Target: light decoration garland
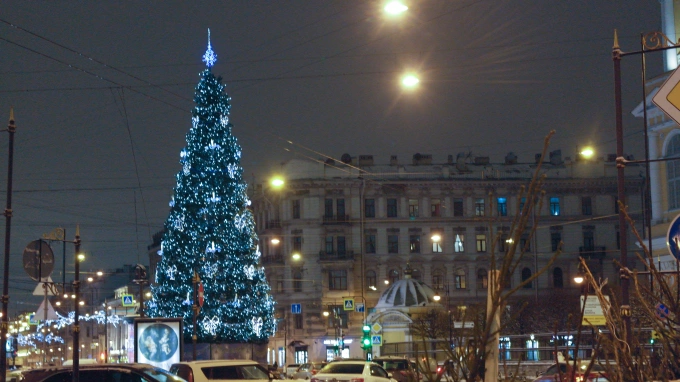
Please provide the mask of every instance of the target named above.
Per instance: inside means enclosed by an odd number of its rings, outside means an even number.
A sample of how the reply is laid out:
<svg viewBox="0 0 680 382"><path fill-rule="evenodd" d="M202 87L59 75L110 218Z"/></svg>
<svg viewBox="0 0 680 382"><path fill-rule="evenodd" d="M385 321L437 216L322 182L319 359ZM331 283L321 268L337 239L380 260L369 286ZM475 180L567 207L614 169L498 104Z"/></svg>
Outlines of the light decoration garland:
<svg viewBox="0 0 680 382"><path fill-rule="evenodd" d="M202 323L202 325L206 331L212 335L216 335L216 331L220 323L220 320L215 316L211 317L213 318L204 317Z"/></svg>
<svg viewBox="0 0 680 382"><path fill-rule="evenodd" d="M167 269L166 272L167 273L170 280L175 280L175 275L177 272L177 267L178 266L174 265L173 266Z"/></svg>
<svg viewBox="0 0 680 382"><path fill-rule="evenodd" d="M208 29L208 47L204 55L203 56L203 60L209 68L213 66L217 60L217 56L213 50L212 51L210 40L210 29Z"/></svg>
<svg viewBox="0 0 680 382"><path fill-rule="evenodd" d="M115 327L122 321L122 317L118 315L108 315L103 311L98 311L94 314L90 315L79 315L79 321L95 321L100 324L106 323L111 324ZM75 321L75 312L71 311L66 316L62 315L57 312L57 320L48 320L39 324L37 327L38 330L45 326L49 327L50 326L55 325L57 329L61 329L67 326L73 325Z"/></svg>
<svg viewBox="0 0 680 382"><path fill-rule="evenodd" d="M253 330L258 337L262 331L263 321L262 317L253 317L251 320Z"/></svg>
<svg viewBox="0 0 680 382"><path fill-rule="evenodd" d="M244 267L244 272L249 280L253 280L253 279L255 275L255 268L252 264Z"/></svg>

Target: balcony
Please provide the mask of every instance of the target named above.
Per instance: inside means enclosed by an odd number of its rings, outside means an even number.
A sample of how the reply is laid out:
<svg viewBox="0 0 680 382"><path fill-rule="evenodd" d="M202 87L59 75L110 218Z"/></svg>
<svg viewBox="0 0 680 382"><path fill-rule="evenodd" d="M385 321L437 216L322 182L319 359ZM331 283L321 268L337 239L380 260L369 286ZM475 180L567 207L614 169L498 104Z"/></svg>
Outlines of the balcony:
<svg viewBox="0 0 680 382"><path fill-rule="evenodd" d="M349 250L341 252L336 251L332 252L328 252L323 250L319 252L319 261L335 261L354 260L354 255L353 251Z"/></svg>
<svg viewBox="0 0 680 382"><path fill-rule="evenodd" d="M273 264L284 264L284 259L283 255L277 254L266 255L268 256L263 255L261 258L261 263L262 265Z"/></svg>
<svg viewBox="0 0 680 382"><path fill-rule="evenodd" d="M585 259L604 259L606 254L606 246L589 246L587 247L579 247L579 256Z"/></svg>
<svg viewBox="0 0 680 382"><path fill-rule="evenodd" d="M323 215L323 224L331 225L334 224L348 224L350 223L350 219L349 215L335 215L331 216L327 215Z"/></svg>

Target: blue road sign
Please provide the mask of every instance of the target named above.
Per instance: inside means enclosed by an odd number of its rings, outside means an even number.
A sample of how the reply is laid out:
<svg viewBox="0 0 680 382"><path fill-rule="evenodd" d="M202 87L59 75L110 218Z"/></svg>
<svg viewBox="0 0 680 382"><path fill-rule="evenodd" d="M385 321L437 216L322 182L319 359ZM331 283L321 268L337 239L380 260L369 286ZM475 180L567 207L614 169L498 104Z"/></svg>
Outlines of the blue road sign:
<svg viewBox="0 0 680 382"><path fill-rule="evenodd" d="M351 311L355 309L354 299L344 299L344 309L345 311L349 310Z"/></svg>
<svg viewBox="0 0 680 382"><path fill-rule="evenodd" d="M671 255L673 255L676 259L680 260L680 215L677 215L669 226L667 236L667 246Z"/></svg>
<svg viewBox="0 0 680 382"><path fill-rule="evenodd" d="M655 315L661 320L665 320L669 315L669 308L663 304L661 303L657 303L656 308Z"/></svg>
<svg viewBox="0 0 680 382"><path fill-rule="evenodd" d="M372 341L372 345L381 346L382 344L382 335L372 335L371 337Z"/></svg>
<svg viewBox="0 0 680 382"><path fill-rule="evenodd" d="M301 304L299 303L295 304L291 304L291 313L294 314L301 314Z"/></svg>
<svg viewBox="0 0 680 382"><path fill-rule="evenodd" d="M355 306L356 312L361 313L363 313L365 311L365 307L363 303L356 303Z"/></svg>
<svg viewBox="0 0 680 382"><path fill-rule="evenodd" d="M134 305L133 296L130 294L125 294L121 296L122 300L122 306L132 306Z"/></svg>

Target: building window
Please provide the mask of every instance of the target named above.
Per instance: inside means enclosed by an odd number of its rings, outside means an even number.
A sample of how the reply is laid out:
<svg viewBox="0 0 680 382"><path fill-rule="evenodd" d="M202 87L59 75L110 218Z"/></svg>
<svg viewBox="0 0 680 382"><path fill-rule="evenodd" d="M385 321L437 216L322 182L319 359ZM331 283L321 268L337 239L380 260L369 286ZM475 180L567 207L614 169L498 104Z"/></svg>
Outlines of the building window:
<svg viewBox="0 0 680 382"><path fill-rule="evenodd" d="M337 220L342 221L348 220L346 219L345 204L345 199L337 199L336 202L336 208Z"/></svg>
<svg viewBox="0 0 680 382"><path fill-rule="evenodd" d="M338 255L345 255L346 253L346 241L344 236L339 236L336 238L337 244L337 249Z"/></svg>
<svg viewBox="0 0 680 382"><path fill-rule="evenodd" d="M328 307L330 312L328 319L328 326L330 327L347 328L348 326L349 319L348 315L348 311L345 311L343 305L333 305Z"/></svg>
<svg viewBox="0 0 680 382"><path fill-rule="evenodd" d="M392 198L388 198L390 199L387 199L387 217L397 217L397 199Z"/></svg>
<svg viewBox="0 0 680 382"><path fill-rule="evenodd" d="M582 197L581 201L582 207L582 215L592 215L592 201L591 197Z"/></svg>
<svg viewBox="0 0 680 382"><path fill-rule="evenodd" d="M300 200L292 200L292 218L295 219L300 219Z"/></svg>
<svg viewBox="0 0 680 382"><path fill-rule="evenodd" d="M531 278L532 274L531 269L529 268L523 268L521 273L522 281L523 282ZM532 282L530 282L526 284L524 286L525 289L532 289Z"/></svg>
<svg viewBox="0 0 680 382"><path fill-rule="evenodd" d="M454 278L454 283L455 289L464 290L462 289L467 289L466 275L464 270L462 269L458 269L455 271Z"/></svg>
<svg viewBox="0 0 680 382"><path fill-rule="evenodd" d="M329 290L347 290L347 270L328 270L329 276Z"/></svg>
<svg viewBox="0 0 680 382"><path fill-rule="evenodd" d="M371 254L376 253L376 236L372 234L368 234L370 235L365 235L365 252Z"/></svg>
<svg viewBox="0 0 680 382"><path fill-rule="evenodd" d="M482 198L479 198L475 199L475 216L485 216L485 200Z"/></svg>
<svg viewBox="0 0 680 382"><path fill-rule="evenodd" d="M476 248L477 252L486 252L486 235L484 234L477 234L476 237Z"/></svg>
<svg viewBox="0 0 680 382"><path fill-rule="evenodd" d="M418 200L416 199L409 199L409 216L410 218L414 218L419 216L419 207Z"/></svg>
<svg viewBox="0 0 680 382"><path fill-rule="evenodd" d="M529 234L522 234L520 238L520 251L522 251L526 252L531 251L531 248Z"/></svg>
<svg viewBox="0 0 680 382"><path fill-rule="evenodd" d="M430 204L431 210L431 216L434 217L440 217L441 215L441 203L440 199L432 199Z"/></svg>
<svg viewBox="0 0 680 382"><path fill-rule="evenodd" d="M400 272L397 270L393 269L391 270L390 270L388 274L388 278L390 282L392 285L398 281L399 281L400 277Z"/></svg>
<svg viewBox="0 0 680 382"><path fill-rule="evenodd" d="M367 218L375 218L375 199L365 199L364 210L364 216Z"/></svg>
<svg viewBox="0 0 680 382"><path fill-rule="evenodd" d="M409 240L410 249L410 253L420 253L420 235L410 235Z"/></svg>
<svg viewBox="0 0 680 382"><path fill-rule="evenodd" d="M371 270L368 270L366 274L366 289L369 290L377 290L377 279L376 272Z"/></svg>
<svg viewBox="0 0 680 382"><path fill-rule="evenodd" d="M457 233L455 237L454 246L454 252L459 253L464 252L464 234L460 233Z"/></svg>
<svg viewBox="0 0 680 382"><path fill-rule="evenodd" d="M387 240L388 238L388 253L393 254L395 254L399 253L398 245L399 237L398 235L388 235Z"/></svg>
<svg viewBox="0 0 680 382"><path fill-rule="evenodd" d="M488 274L486 270L484 269L479 269L477 273L477 289L487 289L488 287Z"/></svg>
<svg viewBox="0 0 680 382"><path fill-rule="evenodd" d="M333 199L325 199L324 208L324 217L329 219L333 217Z"/></svg>
<svg viewBox="0 0 680 382"><path fill-rule="evenodd" d="M292 239L292 246L293 252L301 252L302 250L302 237L300 236L293 236Z"/></svg>
<svg viewBox="0 0 680 382"><path fill-rule="evenodd" d="M326 236L325 241L325 250L326 254L333 254L334 252L334 240L333 236Z"/></svg>
<svg viewBox="0 0 680 382"><path fill-rule="evenodd" d="M557 251L562 240L562 237L561 232L551 232L551 248L553 252Z"/></svg>
<svg viewBox="0 0 680 382"><path fill-rule="evenodd" d="M464 216L464 206L463 199L461 198L455 198L457 199L453 199L453 215L456 216Z"/></svg>
<svg viewBox="0 0 680 382"><path fill-rule="evenodd" d="M434 234L439 235L439 240L432 240L432 252L435 253L441 253L443 252L441 244L442 240L442 235L438 233L433 233L434 236Z"/></svg>
<svg viewBox="0 0 680 382"><path fill-rule="evenodd" d="M295 314L294 317L294 323L295 329L303 329L303 315L301 314Z"/></svg>
<svg viewBox="0 0 680 382"><path fill-rule="evenodd" d="M294 292L301 292L302 290L302 272L300 271L295 271L293 275L293 288Z"/></svg>
<svg viewBox="0 0 680 382"><path fill-rule="evenodd" d="M560 214L560 201L559 197L551 197L550 200L550 211L551 215L555 216L559 216Z"/></svg>
<svg viewBox="0 0 680 382"><path fill-rule="evenodd" d="M508 234L502 232L499 236L499 240L498 244L499 250L500 253L504 253L508 250L508 246L509 242L508 243L509 238Z"/></svg>
<svg viewBox="0 0 680 382"><path fill-rule="evenodd" d="M558 267L553 270L553 284L554 288L563 288L564 286L563 277L563 273L561 268Z"/></svg>
<svg viewBox="0 0 680 382"><path fill-rule="evenodd" d="M589 231L583 231L583 247L584 251L593 252L595 247L594 242L594 235L593 231L587 230Z"/></svg>
<svg viewBox="0 0 680 382"><path fill-rule="evenodd" d="M668 197L669 209L675 209L680 208L680 160L666 160L668 191ZM666 149L666 158L677 157L680 153L680 135L674 135L667 144ZM617 207L618 209L618 202Z"/></svg>
<svg viewBox="0 0 680 382"><path fill-rule="evenodd" d="M433 272L432 279L432 288L436 290L441 289L443 289L443 276L441 270L437 270Z"/></svg>
<svg viewBox="0 0 680 382"><path fill-rule="evenodd" d="M507 216L507 199L504 197L501 197L497 198L497 203L498 215L501 216Z"/></svg>

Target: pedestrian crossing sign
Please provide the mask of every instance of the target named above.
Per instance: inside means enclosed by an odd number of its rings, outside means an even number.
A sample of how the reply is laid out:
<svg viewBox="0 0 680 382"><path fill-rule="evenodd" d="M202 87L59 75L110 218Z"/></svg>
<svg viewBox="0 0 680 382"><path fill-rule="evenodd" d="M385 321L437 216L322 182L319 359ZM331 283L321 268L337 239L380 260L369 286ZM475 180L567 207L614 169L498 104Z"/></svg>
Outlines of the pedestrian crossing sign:
<svg viewBox="0 0 680 382"><path fill-rule="evenodd" d="M344 310L347 311L353 311L355 308L354 299L344 299Z"/></svg>
<svg viewBox="0 0 680 382"><path fill-rule="evenodd" d="M372 335L371 337L372 341L372 345L377 346L381 346L382 344L382 335Z"/></svg>
<svg viewBox="0 0 680 382"><path fill-rule="evenodd" d="M130 294L124 294L121 296L122 302L122 306L127 307L132 306L134 305L133 296Z"/></svg>

